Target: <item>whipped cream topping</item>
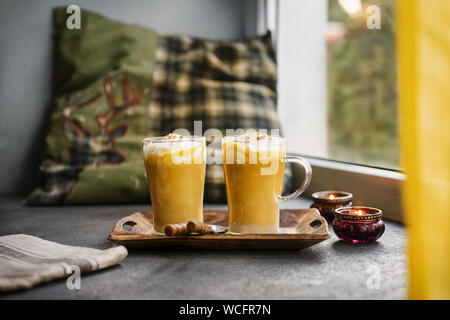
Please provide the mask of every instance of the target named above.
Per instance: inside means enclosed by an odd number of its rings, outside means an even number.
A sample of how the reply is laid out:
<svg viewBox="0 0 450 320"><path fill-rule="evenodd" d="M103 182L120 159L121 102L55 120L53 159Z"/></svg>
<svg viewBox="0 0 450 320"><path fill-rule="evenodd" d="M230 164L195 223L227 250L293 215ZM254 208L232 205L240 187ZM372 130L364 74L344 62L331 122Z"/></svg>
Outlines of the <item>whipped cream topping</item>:
<svg viewBox="0 0 450 320"><path fill-rule="evenodd" d="M153 154L161 156L167 154L173 154L181 151L190 150L195 148L194 153L202 152L203 140L202 142L201 138L189 136L185 136L174 133L172 133L163 137L148 138L144 139L144 145L143 147L144 155Z"/></svg>
<svg viewBox="0 0 450 320"><path fill-rule="evenodd" d="M229 142L236 143L244 148L248 148L252 151L274 151L283 150L284 144L284 139L279 137L269 135L265 133L259 132L253 132L240 135L224 137L224 141L225 143ZM237 151L239 152L240 147Z"/></svg>

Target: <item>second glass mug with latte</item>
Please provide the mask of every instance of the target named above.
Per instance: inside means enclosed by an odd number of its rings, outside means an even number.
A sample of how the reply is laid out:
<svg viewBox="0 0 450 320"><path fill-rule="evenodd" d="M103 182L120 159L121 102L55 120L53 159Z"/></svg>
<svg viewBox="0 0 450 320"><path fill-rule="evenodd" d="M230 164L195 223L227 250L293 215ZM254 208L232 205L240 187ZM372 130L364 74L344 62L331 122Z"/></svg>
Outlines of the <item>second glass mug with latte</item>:
<svg viewBox="0 0 450 320"><path fill-rule="evenodd" d="M300 157L286 155L286 139L258 133L252 134L225 137L222 142L223 158L223 164L227 194L229 230L236 233L259 234L279 233L279 218L280 202L291 200L299 196L311 183L312 171L310 164L304 159ZM285 196L281 195L285 165L288 161L305 167L305 178L301 186L294 192Z"/></svg>

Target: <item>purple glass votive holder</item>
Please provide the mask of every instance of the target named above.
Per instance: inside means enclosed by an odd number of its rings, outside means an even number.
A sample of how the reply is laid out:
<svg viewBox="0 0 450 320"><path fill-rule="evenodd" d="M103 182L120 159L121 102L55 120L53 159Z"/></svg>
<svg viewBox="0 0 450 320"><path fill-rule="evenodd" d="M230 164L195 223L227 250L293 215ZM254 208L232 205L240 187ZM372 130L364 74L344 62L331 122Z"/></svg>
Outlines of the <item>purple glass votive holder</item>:
<svg viewBox="0 0 450 320"><path fill-rule="evenodd" d="M333 222L333 227L334 231L339 238L346 243L363 244L373 242L381 237L385 230L385 226L381 219L383 215L381 210L376 208L356 206L351 207L343 207L335 210L335 218Z"/></svg>

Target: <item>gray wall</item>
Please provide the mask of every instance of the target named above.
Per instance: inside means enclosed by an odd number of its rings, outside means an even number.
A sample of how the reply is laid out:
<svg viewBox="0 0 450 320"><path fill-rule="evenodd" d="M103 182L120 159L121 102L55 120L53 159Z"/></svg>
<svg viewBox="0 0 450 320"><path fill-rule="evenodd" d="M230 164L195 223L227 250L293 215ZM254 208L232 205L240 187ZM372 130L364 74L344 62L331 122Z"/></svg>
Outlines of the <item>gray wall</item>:
<svg viewBox="0 0 450 320"><path fill-rule="evenodd" d="M52 65L51 8L75 3L82 8L93 10L120 21L138 24L170 33L179 33L214 39L233 39L255 34L256 28L256 0L114 0L79 0L69 1L47 0L1 0L0 5L0 163L0 194L23 193L28 192L35 185L37 168L41 159L44 147L43 139L51 98Z"/></svg>

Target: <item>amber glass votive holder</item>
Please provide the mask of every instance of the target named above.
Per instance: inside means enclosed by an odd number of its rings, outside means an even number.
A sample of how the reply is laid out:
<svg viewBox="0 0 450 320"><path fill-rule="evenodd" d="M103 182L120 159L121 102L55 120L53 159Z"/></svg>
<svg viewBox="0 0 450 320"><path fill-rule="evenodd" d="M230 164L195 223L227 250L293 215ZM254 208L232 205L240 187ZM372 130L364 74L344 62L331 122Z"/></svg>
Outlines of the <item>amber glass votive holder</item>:
<svg viewBox="0 0 450 320"><path fill-rule="evenodd" d="M331 222L334 218L334 214L336 209L343 207L347 207L352 205L353 194L343 191L322 191L312 194L313 201L314 201L310 208L317 208L321 214L326 219Z"/></svg>
<svg viewBox="0 0 450 320"><path fill-rule="evenodd" d="M368 207L355 206L353 207L344 207L340 208L335 211L335 218L333 222L333 227L334 231L339 238L346 243L361 244L369 243L375 241L381 237L385 230L385 226L382 220L381 221L383 215L380 209Z"/></svg>

